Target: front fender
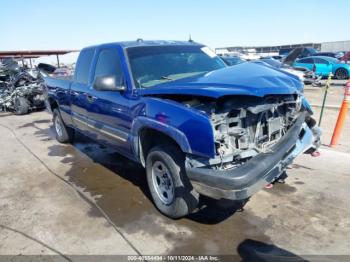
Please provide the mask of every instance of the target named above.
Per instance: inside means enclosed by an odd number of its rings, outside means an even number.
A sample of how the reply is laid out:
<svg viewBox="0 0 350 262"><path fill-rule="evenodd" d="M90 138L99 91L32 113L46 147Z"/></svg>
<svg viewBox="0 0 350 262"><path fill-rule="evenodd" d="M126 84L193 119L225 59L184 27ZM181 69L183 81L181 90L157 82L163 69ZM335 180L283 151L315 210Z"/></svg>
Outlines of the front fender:
<svg viewBox="0 0 350 262"><path fill-rule="evenodd" d="M138 137L141 130L145 128L148 128L156 130L165 134L172 138L180 147L183 152L188 153L192 153L192 150L185 134L183 133L179 130L173 127L161 122L157 121L153 119L142 116L141 116L134 120L131 131L131 133L134 139L133 143L135 152L137 152L136 149L138 146Z"/></svg>
<svg viewBox="0 0 350 262"><path fill-rule="evenodd" d="M182 152L210 158L215 156L215 150L214 137L212 127L209 118L205 115L191 108L188 108L179 103L169 100L147 97L149 98L144 98L144 108L141 110L143 115L135 116L131 130L134 139L138 139L139 131L143 128L152 128L165 134L175 140L182 150ZM133 146L138 145L138 142L134 141Z"/></svg>

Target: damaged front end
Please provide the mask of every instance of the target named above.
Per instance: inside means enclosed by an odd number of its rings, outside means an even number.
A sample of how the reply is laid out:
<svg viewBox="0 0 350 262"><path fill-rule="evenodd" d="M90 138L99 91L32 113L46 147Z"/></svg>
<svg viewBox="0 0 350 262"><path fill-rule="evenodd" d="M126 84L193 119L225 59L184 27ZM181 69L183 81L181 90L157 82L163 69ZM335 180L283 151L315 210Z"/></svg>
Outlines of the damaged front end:
<svg viewBox="0 0 350 262"><path fill-rule="evenodd" d="M25 114L32 110L41 109L45 107L44 101L44 91L45 89L43 79L43 75L40 70L33 69L21 68L16 61L11 61L6 64L0 66L0 112L5 112L10 111L16 114Z"/></svg>
<svg viewBox="0 0 350 262"><path fill-rule="evenodd" d="M265 185L272 182L279 177L296 156L302 153L311 153L319 147L320 141L320 131L311 117L311 109L306 106L301 96L293 94L291 95L270 95L263 97L243 96L225 97L203 104L200 99L183 102L187 105L206 113L211 120L215 142L216 154L214 158L207 158L188 155L186 164L189 177L196 190L203 194L216 198L245 199Z"/></svg>
<svg viewBox="0 0 350 262"><path fill-rule="evenodd" d="M17 99L21 97L27 101L28 105L28 110L31 110L44 108L45 104L44 103L44 88L43 84L39 83L35 83L18 87L13 90L5 90L0 93L0 112L14 111L15 112L17 111L16 104Z"/></svg>

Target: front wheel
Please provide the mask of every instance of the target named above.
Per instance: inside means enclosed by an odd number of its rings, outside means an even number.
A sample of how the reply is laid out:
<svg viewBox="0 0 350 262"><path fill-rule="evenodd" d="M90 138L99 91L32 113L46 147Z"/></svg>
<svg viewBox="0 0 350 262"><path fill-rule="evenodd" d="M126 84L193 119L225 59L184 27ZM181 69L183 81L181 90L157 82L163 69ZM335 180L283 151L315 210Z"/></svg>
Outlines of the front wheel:
<svg viewBox="0 0 350 262"><path fill-rule="evenodd" d="M172 218L179 218L185 216L193 211L197 207L199 195L193 188L185 173L184 162L184 157L181 151L177 147L167 143L166 145L156 146L151 149L147 155L146 164L147 182L154 202L157 208L165 215Z"/></svg>
<svg viewBox="0 0 350 262"><path fill-rule="evenodd" d="M344 68L341 68L337 69L335 73L335 77L340 80L345 80L349 78L349 74L347 70Z"/></svg>

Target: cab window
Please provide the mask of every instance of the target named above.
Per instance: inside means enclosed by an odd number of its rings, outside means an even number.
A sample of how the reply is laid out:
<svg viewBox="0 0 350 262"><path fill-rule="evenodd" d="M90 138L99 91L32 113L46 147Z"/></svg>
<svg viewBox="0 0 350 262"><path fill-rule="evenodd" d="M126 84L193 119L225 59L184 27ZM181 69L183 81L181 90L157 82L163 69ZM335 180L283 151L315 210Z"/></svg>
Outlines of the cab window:
<svg viewBox="0 0 350 262"><path fill-rule="evenodd" d="M117 49L105 49L100 51L96 65L94 78L95 77L102 76L113 75L117 77L117 83L118 83L122 84L123 78L121 63L119 55Z"/></svg>
<svg viewBox="0 0 350 262"><path fill-rule="evenodd" d="M314 63L312 58L306 58L299 60L300 63L313 64Z"/></svg>
<svg viewBox="0 0 350 262"><path fill-rule="evenodd" d="M83 49L80 54L77 63L75 77L76 82L84 84L87 84L89 79L89 74L92 60L94 55L94 51L96 51L92 48L88 49Z"/></svg>
<svg viewBox="0 0 350 262"><path fill-rule="evenodd" d="M315 58L315 63L318 64L327 64L329 63L325 60L320 58Z"/></svg>

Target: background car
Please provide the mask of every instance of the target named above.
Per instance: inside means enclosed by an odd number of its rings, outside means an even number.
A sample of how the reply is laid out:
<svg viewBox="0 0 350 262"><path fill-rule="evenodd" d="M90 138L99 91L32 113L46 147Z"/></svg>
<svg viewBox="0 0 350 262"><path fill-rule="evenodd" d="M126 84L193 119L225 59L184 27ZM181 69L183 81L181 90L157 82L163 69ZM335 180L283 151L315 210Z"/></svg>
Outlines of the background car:
<svg viewBox="0 0 350 262"><path fill-rule="evenodd" d="M256 62L254 63L266 64L273 67L280 69L297 76L304 84L313 84L315 79L313 72L309 70L306 68L295 68L287 64L283 63L276 59L270 58L263 58L261 59L253 62Z"/></svg>
<svg viewBox="0 0 350 262"><path fill-rule="evenodd" d="M273 58L262 58L258 61L260 61L264 62L272 66L277 68L281 68L282 67L282 63L278 60Z"/></svg>
<svg viewBox="0 0 350 262"><path fill-rule="evenodd" d="M304 58L300 59L295 62L294 62L293 66L298 67L304 67L315 72L316 75L319 75L323 77L328 77L331 72L337 79L348 79L350 74L350 66L347 64L342 63L338 60L334 58L325 56L311 56Z"/></svg>
<svg viewBox="0 0 350 262"><path fill-rule="evenodd" d="M65 77L72 76L72 72L69 68L63 67L62 68L58 68L53 72L53 76L58 77Z"/></svg>
<svg viewBox="0 0 350 262"><path fill-rule="evenodd" d="M309 47L305 47L300 54L299 57L300 58L311 56L312 56L317 53L317 50L313 48ZM279 51L279 55L282 56L286 56L296 48L281 48Z"/></svg>
<svg viewBox="0 0 350 262"><path fill-rule="evenodd" d="M342 56L339 60L344 62L348 62L350 59L350 51L347 52L343 55L345 56Z"/></svg>
<svg viewBox="0 0 350 262"><path fill-rule="evenodd" d="M272 56L265 56L260 58L263 59L273 59L281 61L283 58L283 56L278 55L274 55Z"/></svg>
<svg viewBox="0 0 350 262"><path fill-rule="evenodd" d="M336 58L338 59L342 57L343 55L344 57L344 52L319 52L312 55L315 56L326 56Z"/></svg>
<svg viewBox="0 0 350 262"><path fill-rule="evenodd" d="M237 56L225 56L221 57L228 66L231 66L246 62L246 60L241 58Z"/></svg>
<svg viewBox="0 0 350 262"><path fill-rule="evenodd" d="M37 66L38 69L42 72L47 73L45 74L50 74L54 73L57 68L54 66L49 64L43 63L39 63Z"/></svg>

